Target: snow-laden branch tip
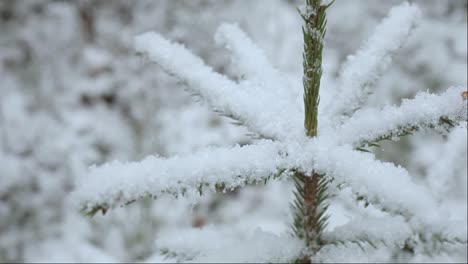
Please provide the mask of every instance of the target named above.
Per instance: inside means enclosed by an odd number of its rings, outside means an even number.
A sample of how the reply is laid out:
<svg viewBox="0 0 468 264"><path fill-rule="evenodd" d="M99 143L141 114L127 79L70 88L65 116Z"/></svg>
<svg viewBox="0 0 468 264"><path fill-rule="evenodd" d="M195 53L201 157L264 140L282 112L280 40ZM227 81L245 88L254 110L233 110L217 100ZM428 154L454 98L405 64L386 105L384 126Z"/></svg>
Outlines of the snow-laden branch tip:
<svg viewBox="0 0 468 264"><path fill-rule="evenodd" d="M290 117L292 122L297 122L297 126L302 125L302 112L301 105L298 100L302 103L302 97L297 97L296 93L291 92L291 85L281 72L274 68L263 50L256 45L236 24L223 24L219 26L215 35L215 43L219 46L224 48L230 52L231 63L234 67L236 73L242 77L244 85L251 86L255 86L263 90L262 97L272 93L276 98L282 98L281 100L275 101L276 109L281 109L285 113L290 113L295 115ZM298 134L302 130L298 127Z"/></svg>
<svg viewBox="0 0 468 264"><path fill-rule="evenodd" d="M348 143L358 145L364 142L373 142L385 139L391 139L396 138L400 135L405 133L427 128L441 129L467 120L467 102L461 96L462 91L464 91L462 87L453 87L448 89L443 93L439 95L427 93L418 93L414 99L409 99L403 100L401 106L389 106L382 109L367 109L359 111L337 129L340 133L340 139L341 143Z"/></svg>
<svg viewBox="0 0 468 264"><path fill-rule="evenodd" d="M168 41L154 31L135 37L135 47L136 51L146 56L152 61L160 65L165 71L186 83L189 89L203 98L215 110L240 121L251 130L269 138L290 138L299 136L303 134L301 106L295 103L291 96L283 91L288 90L281 85L286 85L282 77L268 76L270 80L266 83L255 81L245 81L237 83L218 73L214 72L212 68L204 64L202 60L194 55L182 45ZM268 63L257 47L252 51L240 51L241 47L253 47L253 43L236 26L222 26L217 35L218 42L225 43L237 59L239 66L249 67L242 72L250 71L251 67L247 61L248 57L259 58L257 66L261 67ZM259 69L255 71L263 81L266 73ZM270 87L270 83L275 85Z"/></svg>
<svg viewBox="0 0 468 264"><path fill-rule="evenodd" d="M150 156L139 162L114 162L91 168L87 176L82 180L77 189L73 194L76 200L80 202L82 209L87 213L97 209L124 205L137 199L148 197L157 197L164 194L181 195L185 193L194 193L203 188L215 189L221 185L225 188L229 189L249 183L260 181L276 175L284 166L284 158L280 151L278 144L270 141L263 141L256 144L242 147L238 146L226 148L208 148L186 156L177 156L166 159Z"/></svg>
<svg viewBox="0 0 468 264"><path fill-rule="evenodd" d="M409 4L405 2L399 6L392 8L387 18L383 20L381 24L377 26L373 34L361 49L354 56L349 56L347 61L343 66L339 81L339 88L336 94L335 99L329 109L328 116L339 119L343 116L351 116L366 100L372 88L391 63L393 53L400 47L410 34L412 29L420 15L419 9L414 5Z"/></svg>
<svg viewBox="0 0 468 264"><path fill-rule="evenodd" d="M215 40L216 45L224 48L231 53L231 62L237 71L235 72L246 79L258 82L264 82L272 80L271 76L276 76L280 73L270 65L272 65L268 60L264 51L257 46L236 24L223 24L216 29Z"/></svg>

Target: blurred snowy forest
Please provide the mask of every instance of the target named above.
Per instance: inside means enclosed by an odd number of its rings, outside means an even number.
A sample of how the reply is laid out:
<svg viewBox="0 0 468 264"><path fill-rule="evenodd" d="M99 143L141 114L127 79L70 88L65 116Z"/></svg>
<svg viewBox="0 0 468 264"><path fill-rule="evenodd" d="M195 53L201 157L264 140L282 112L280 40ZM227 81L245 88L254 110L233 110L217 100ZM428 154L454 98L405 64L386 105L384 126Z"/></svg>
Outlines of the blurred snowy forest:
<svg viewBox="0 0 468 264"><path fill-rule="evenodd" d="M213 36L218 25L224 22L236 22L263 49L276 67L298 81L302 76L302 22L295 8L303 1L269 0L177 1L90 1L0 0L0 262L92 262L137 261L156 262L165 260L157 243L170 245L173 239L183 239L196 244L196 233L187 233L186 238L175 237L173 233L215 224L231 231L261 228L275 234L287 231L291 216L289 205L292 195L290 182L272 182L265 185L249 186L223 194L211 193L199 198L196 207L186 198L164 197L156 201L146 200L90 218L82 214L68 198L78 179L84 175L90 165L116 160L138 160L150 154L169 156L190 152L205 146L243 145L251 141L248 130L210 111L208 107L193 100L183 85L157 67L136 56L133 47L133 36L148 31L158 31L171 39L185 44L217 71L236 79L224 53L213 45ZM467 87L467 1L413 0L421 9L423 18L409 40L394 58L393 65L378 83L368 105L398 104L402 98L412 98L420 89L438 93L453 85ZM385 144L377 154L380 159L394 162L407 168L416 178L427 179L433 189L448 196L454 211L466 222L467 208L467 142L456 135L441 136L428 133L418 133L411 137L405 137L396 144ZM369 35L378 23L398 1L337 0L328 12L328 28L325 41L323 83L332 88L340 65ZM396 256L384 250L376 250L373 260L391 261L467 261L467 251L435 251L430 255L418 253ZM353 218L352 207L333 206L329 209L336 215L330 219L330 229ZM355 256L349 261L366 261L366 256Z"/></svg>

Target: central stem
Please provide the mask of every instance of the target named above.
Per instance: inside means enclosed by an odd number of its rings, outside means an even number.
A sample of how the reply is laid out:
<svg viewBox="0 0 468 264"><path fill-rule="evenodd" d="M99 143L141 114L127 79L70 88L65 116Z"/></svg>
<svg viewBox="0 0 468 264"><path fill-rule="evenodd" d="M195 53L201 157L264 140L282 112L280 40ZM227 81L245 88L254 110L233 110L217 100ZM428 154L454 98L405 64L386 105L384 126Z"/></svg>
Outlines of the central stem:
<svg viewBox="0 0 468 264"><path fill-rule="evenodd" d="M306 135L311 138L317 136L318 120L319 91L322 72L322 60L323 40L325 33L326 20L325 11L329 5L322 5L321 0L306 0L305 10L299 10L305 24L303 28L304 43L303 66L304 73L303 77L304 93L305 117L304 123ZM324 213L328 206L323 204L327 197L326 188L328 182L323 174L321 175L314 171L310 174L298 171L293 175L296 186L295 194L296 198L294 205L295 210L294 229L297 236L303 239L308 250L307 254L300 259L300 261L310 263L310 257L318 251L321 245L321 234L326 225L327 217Z"/></svg>

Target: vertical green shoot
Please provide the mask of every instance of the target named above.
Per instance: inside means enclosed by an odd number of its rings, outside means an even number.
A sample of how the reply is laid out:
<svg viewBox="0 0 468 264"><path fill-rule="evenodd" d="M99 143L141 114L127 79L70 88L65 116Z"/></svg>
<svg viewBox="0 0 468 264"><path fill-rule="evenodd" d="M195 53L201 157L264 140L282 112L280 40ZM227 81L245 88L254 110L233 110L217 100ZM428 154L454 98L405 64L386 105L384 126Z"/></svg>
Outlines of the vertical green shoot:
<svg viewBox="0 0 468 264"><path fill-rule="evenodd" d="M318 119L319 90L322 73L322 61L323 41L326 31L326 9L332 4L323 5L321 0L306 0L306 5L304 9L299 12L305 23L302 29L304 40L303 67L304 72L303 76L305 115L304 124L307 137L313 137L317 136ZM300 238L304 240L307 253L298 261L303 262L310 262L310 257L316 253L322 244L321 235L327 224L328 216L325 214L329 204L325 204L328 197L327 192L327 188L329 180L325 175L321 175L315 172L308 174L301 172L296 172L294 176L295 188L295 200L292 205L294 213L294 224L293 228L296 235Z"/></svg>

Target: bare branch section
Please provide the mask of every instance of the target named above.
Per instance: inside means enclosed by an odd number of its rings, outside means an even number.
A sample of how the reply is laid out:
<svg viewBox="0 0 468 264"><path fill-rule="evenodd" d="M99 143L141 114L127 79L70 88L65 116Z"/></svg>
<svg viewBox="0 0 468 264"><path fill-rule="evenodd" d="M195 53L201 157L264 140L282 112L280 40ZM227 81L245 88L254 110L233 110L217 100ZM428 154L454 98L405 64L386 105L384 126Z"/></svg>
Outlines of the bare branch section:
<svg viewBox="0 0 468 264"><path fill-rule="evenodd" d="M168 194L178 196L189 192L193 193L200 192L205 188L215 189L220 188L229 189L249 183L253 183L275 177L284 172L284 157L280 152L278 144L271 141L264 141L253 145L242 147L238 146L227 148L209 148L187 156L173 157L166 159L150 156L139 162L114 162L91 168L88 175L81 183L73 194L75 199L79 201L84 212L93 214L98 210L121 206L145 197L157 197Z"/></svg>

